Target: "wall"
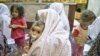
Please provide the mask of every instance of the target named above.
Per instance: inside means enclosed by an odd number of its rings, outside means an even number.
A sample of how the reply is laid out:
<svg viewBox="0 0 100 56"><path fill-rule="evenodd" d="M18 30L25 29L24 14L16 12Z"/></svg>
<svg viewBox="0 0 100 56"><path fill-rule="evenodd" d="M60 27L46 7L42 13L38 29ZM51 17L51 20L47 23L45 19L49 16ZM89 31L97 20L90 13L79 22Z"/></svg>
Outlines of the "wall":
<svg viewBox="0 0 100 56"><path fill-rule="evenodd" d="M35 17L36 12L39 10L44 8L48 3L19 3L22 4L24 6L25 10L25 17L27 21L32 22ZM66 15L68 15L68 8L69 8L67 4L65 4L64 8L65 6ZM11 5L15 3L5 3L8 5L9 9Z"/></svg>

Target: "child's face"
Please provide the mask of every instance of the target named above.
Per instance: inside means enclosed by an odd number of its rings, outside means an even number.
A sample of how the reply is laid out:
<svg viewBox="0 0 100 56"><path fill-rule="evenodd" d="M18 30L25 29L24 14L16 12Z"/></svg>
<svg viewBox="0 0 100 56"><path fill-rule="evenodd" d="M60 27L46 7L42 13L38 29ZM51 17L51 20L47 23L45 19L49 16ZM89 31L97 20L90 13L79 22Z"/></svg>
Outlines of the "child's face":
<svg viewBox="0 0 100 56"><path fill-rule="evenodd" d="M16 18L17 16L18 18L19 14L17 8L14 7L12 13L12 17Z"/></svg>
<svg viewBox="0 0 100 56"><path fill-rule="evenodd" d="M42 28L38 26L33 26L32 29L32 35L34 35L34 37L38 38L38 36L39 38L42 32L43 28Z"/></svg>
<svg viewBox="0 0 100 56"><path fill-rule="evenodd" d="M89 22L80 22L81 27L85 30L87 30L89 25L92 23Z"/></svg>

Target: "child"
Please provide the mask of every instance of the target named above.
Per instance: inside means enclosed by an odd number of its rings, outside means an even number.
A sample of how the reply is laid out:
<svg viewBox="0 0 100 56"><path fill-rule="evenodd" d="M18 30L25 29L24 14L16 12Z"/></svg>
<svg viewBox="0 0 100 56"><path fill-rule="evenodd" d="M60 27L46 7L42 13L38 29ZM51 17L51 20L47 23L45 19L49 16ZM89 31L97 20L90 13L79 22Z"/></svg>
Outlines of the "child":
<svg viewBox="0 0 100 56"><path fill-rule="evenodd" d="M76 27L73 32L73 34L75 38L74 38L76 43L75 46L76 44L75 53L74 51L74 56L82 56L83 51L84 47L84 45L86 42L88 38L86 37L88 37L88 33L87 28L88 30L88 25L89 25L94 21L96 17L94 13L93 12L89 10L85 10L84 13L83 11L80 17L80 26Z"/></svg>
<svg viewBox="0 0 100 56"><path fill-rule="evenodd" d="M11 10L12 19L11 20L11 24L9 26L11 29L12 27L11 36L15 41L16 45L17 43L18 52L18 56L21 56L23 54L23 50L25 43L25 30L27 27L26 20L25 22L24 15L24 9L21 5L17 4L13 4L15 5L12 5L10 10Z"/></svg>
<svg viewBox="0 0 100 56"><path fill-rule="evenodd" d="M30 48L31 46L33 41L34 41L39 38L42 33L42 32L44 28L44 22L43 22L39 20L40 21L36 21L32 23L34 24L32 25L29 35L30 33Z"/></svg>

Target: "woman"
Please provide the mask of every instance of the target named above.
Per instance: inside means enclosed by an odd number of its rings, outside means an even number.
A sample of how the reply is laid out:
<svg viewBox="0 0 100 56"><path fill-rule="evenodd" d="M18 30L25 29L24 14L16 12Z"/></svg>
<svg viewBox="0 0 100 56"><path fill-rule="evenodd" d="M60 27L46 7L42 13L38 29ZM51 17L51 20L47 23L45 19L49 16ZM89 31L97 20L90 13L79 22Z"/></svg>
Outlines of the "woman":
<svg viewBox="0 0 100 56"><path fill-rule="evenodd" d="M61 19L58 14L59 13L55 13L57 12L51 9L43 9L45 10L40 10L38 11L38 15L41 21L42 20L45 24L45 26L41 36L40 37L40 38L35 41L29 51L27 56L71 56L71 45L69 39L69 31L67 31L63 28L64 27L62 26L67 24L63 24L61 21Z"/></svg>
<svg viewBox="0 0 100 56"><path fill-rule="evenodd" d="M0 3L0 19L4 20L3 21L2 26L3 24L3 28L2 32L3 30L3 35L6 37L7 41L7 43L11 49L11 51L15 51L16 48L14 44L16 43L14 41L11 37L11 29L9 27L10 21L11 21L9 8L4 4L2 3ZM9 51L10 51L10 50L9 49Z"/></svg>
<svg viewBox="0 0 100 56"><path fill-rule="evenodd" d="M4 25L3 28L3 33L7 39L7 43L10 44L14 44L14 40L12 39L10 35L11 35L11 29L9 27L10 21L11 21L9 9L8 8L5 4L1 3L0 4L0 14L3 19L4 23L2 24Z"/></svg>
<svg viewBox="0 0 100 56"><path fill-rule="evenodd" d="M59 15L61 19L61 21L64 23L62 24L66 24L64 27L65 29L70 31L70 28L69 21L65 13L63 3L58 3L54 2L56 3L51 3L49 7L50 9L54 9Z"/></svg>

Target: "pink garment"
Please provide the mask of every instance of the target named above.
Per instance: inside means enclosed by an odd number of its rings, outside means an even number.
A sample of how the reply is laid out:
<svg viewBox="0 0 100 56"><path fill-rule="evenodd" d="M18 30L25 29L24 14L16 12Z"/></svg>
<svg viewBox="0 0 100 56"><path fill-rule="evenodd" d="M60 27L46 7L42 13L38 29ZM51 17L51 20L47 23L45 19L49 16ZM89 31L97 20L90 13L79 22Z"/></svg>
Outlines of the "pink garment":
<svg viewBox="0 0 100 56"><path fill-rule="evenodd" d="M17 28L12 28L11 35L12 38L15 39L25 37L25 29ZM23 18L12 18L11 23L11 25L15 24L16 25L25 25L26 24L26 20Z"/></svg>
<svg viewBox="0 0 100 56"><path fill-rule="evenodd" d="M83 52L84 46L80 46L76 44L75 51L74 52L74 56L82 56Z"/></svg>
<svg viewBox="0 0 100 56"><path fill-rule="evenodd" d="M23 37L21 38L15 39L15 43L19 46L23 46L24 48L25 44L25 38Z"/></svg>

